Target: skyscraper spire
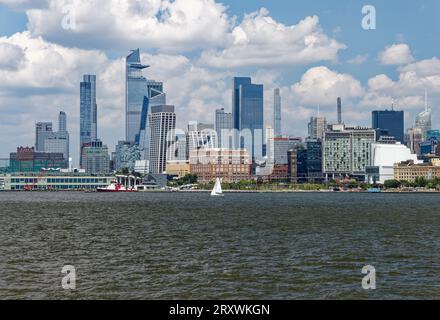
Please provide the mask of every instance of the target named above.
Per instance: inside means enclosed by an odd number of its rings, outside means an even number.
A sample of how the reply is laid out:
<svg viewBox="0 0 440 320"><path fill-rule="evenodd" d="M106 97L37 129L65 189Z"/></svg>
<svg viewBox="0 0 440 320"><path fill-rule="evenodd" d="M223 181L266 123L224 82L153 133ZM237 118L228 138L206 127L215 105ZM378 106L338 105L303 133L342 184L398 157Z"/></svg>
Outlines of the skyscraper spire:
<svg viewBox="0 0 440 320"><path fill-rule="evenodd" d="M429 107L428 106L428 92L426 88L425 89L425 111L428 111Z"/></svg>

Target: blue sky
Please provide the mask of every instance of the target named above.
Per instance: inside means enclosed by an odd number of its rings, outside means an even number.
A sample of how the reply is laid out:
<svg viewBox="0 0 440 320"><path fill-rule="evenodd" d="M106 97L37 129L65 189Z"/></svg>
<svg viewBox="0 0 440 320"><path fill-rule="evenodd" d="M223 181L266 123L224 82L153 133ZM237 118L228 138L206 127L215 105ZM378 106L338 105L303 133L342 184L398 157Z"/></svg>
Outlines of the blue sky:
<svg viewBox="0 0 440 320"><path fill-rule="evenodd" d="M278 21L288 25L293 24L309 15L318 15L323 28L329 32L342 28L335 36L339 40L349 45L349 49L342 52L341 58L347 60L356 55L367 54L374 59L376 54L387 45L397 40L401 35L406 42L411 44L414 53L419 59L430 58L436 54L439 48L440 22L440 2L436 0L415 1L411 0L371 0L367 1L361 0L340 0L336 1L320 0L299 1L283 0L249 0L237 1L225 0L221 2L228 6L228 11L240 19L244 13L249 13L257 10L262 7L269 9L271 16ZM20 12L0 3L0 35L12 35L13 33L26 30L26 24L27 20L25 12ZM365 80L380 72L387 72L395 77L397 75L392 68L385 68L376 64L372 61L358 68L354 68L343 64L337 67L342 71L350 71L361 79ZM377 31L366 31L360 28L361 8L366 4L373 4L377 10ZM300 69L299 73L305 71Z"/></svg>
<svg viewBox="0 0 440 320"><path fill-rule="evenodd" d="M410 126L416 114L423 109L424 87L430 90L430 105L440 104L440 63L439 59L440 2L436 0L415 1L407 0L368 1L344 0L333 1L317 0L300 1L278 0L270 1L254 0L232 1L197 0L175 1L162 12L159 20L151 19L163 0L118 0L122 7L112 11L110 1L92 0L85 11L82 0L72 0L79 27L68 31L60 27L64 8L57 0L24 1L18 5L9 0L0 0L0 58L5 57L0 64L0 76L6 80L0 87L0 129L16 139L0 138L0 157L5 157L18 145L33 145L33 131L26 130L30 122L46 120L55 121L58 110L63 109L68 113L74 155L77 147L79 102L77 91L82 73L98 73L98 105L100 117L99 125L101 136L111 149L123 136L123 56L132 48L141 47L144 62L152 65L145 76L165 82L169 103L175 104L178 111L178 122L183 129L188 120L212 121L215 107L230 108L230 78L235 75L249 75L265 86L265 122L271 124L271 92L276 87L281 87L283 98L283 132L305 137L308 119L320 104L322 113L332 120L336 94L343 95L346 123L369 125L371 109L388 107L394 100L398 107L407 111L406 126ZM361 29L362 7L367 4L375 5L377 13L377 30ZM133 16L141 32L133 32L129 23ZM317 43L310 52L304 44L311 38ZM440 118L434 112L434 124ZM292 31L294 25L303 26ZM317 15L319 21L309 18ZM148 17L149 23L141 26ZM99 9L100 15L93 14ZM159 34L153 32L157 27Z"/></svg>

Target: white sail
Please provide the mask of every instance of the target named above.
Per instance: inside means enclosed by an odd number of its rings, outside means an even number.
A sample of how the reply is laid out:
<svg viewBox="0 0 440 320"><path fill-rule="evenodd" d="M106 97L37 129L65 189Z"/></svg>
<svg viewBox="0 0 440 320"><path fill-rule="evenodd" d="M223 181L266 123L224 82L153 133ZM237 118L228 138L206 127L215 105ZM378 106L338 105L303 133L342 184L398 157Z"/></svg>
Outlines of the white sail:
<svg viewBox="0 0 440 320"><path fill-rule="evenodd" d="M211 193L212 196L222 195L223 194L221 186L221 183L219 178L217 178L216 181L215 185Z"/></svg>

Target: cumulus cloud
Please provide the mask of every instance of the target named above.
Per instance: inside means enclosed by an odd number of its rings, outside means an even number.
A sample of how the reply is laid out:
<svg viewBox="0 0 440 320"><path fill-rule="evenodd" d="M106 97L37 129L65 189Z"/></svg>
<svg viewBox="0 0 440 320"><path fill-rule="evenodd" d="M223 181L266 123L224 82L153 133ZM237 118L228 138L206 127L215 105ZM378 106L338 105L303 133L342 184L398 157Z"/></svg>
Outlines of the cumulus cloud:
<svg viewBox="0 0 440 320"><path fill-rule="evenodd" d="M0 70L14 70L18 69L20 65L24 64L25 56L23 50L19 46L12 44L4 42L0 42Z"/></svg>
<svg viewBox="0 0 440 320"><path fill-rule="evenodd" d="M364 89L361 83L351 75L338 73L322 66L323 67L315 67L310 69L304 74L299 82L293 85L292 90L300 103L306 105L334 106L336 102L337 97L342 97L346 100L350 100L361 97L364 93Z"/></svg>
<svg viewBox="0 0 440 320"><path fill-rule="evenodd" d="M410 63L415 60L408 45L406 44L394 44L387 47L379 54L378 58L380 63L384 65L402 65Z"/></svg>
<svg viewBox="0 0 440 320"><path fill-rule="evenodd" d="M431 99L431 105L436 105L440 103L440 61L435 57L431 59L418 61L399 68L399 76L397 80L393 80L388 76L384 74L378 75L368 80L368 91L362 100L361 105L365 107L388 107L393 103L397 108L401 108L405 110L411 110L422 109L424 106L424 96L425 88L429 92Z"/></svg>
<svg viewBox="0 0 440 320"><path fill-rule="evenodd" d="M429 59L416 62L410 64L399 68L400 72L414 72L419 76L424 77L435 76L440 74L440 61L438 58L434 57L431 59Z"/></svg>
<svg viewBox="0 0 440 320"><path fill-rule="evenodd" d="M18 58L15 64L11 63L14 68L6 68L0 69L0 78L4 79L0 90L4 91L13 88L21 88L21 95L32 94L33 91L39 90L41 94L44 90L52 91L71 91L76 89L72 86L72 79L78 78L79 74L97 71L97 66L107 63L107 59L105 54L95 51L72 48L68 48L52 43L46 41L40 37L34 37L28 32L14 34L10 37L0 37L0 48L7 48L6 51L13 54L17 54ZM3 57L5 50L0 50L0 53Z"/></svg>
<svg viewBox="0 0 440 320"><path fill-rule="evenodd" d="M99 135L112 150L118 139L124 138L124 55L129 49L141 47L143 62L152 66L143 73L148 78L164 82L168 103L176 105L178 127L185 128L189 119L213 123L215 108L224 107L230 111L231 99L231 78L236 74L251 75L255 83L263 83L265 87L265 123L271 124L273 117L273 88L280 87L282 96L283 132L304 137L309 117L317 112L317 106L321 105L321 112L331 123L336 117L335 106L337 96L343 97L344 121L348 124L370 125L370 109L389 107L394 100L396 107L411 112L411 119L423 106L424 89L428 89L433 106L440 104L440 60L435 58L419 61L414 60L407 44L397 44L386 48L380 55L379 61L384 64L397 66L398 75L395 79L383 74L372 77L364 85L349 73L341 73L321 64L338 60L338 53L346 47L326 34L315 16L307 17L294 25L286 25L274 20L265 8L246 16L240 21L227 15L225 6L210 0L177 0L173 2L162 0L131 1L127 0L68 0L26 1L0 0L2 4L12 5L16 9L25 11L29 19L28 30L9 37L0 37L0 132L1 157L19 145L32 145L34 140L33 122L46 120L56 121L57 112L62 109L67 112L72 140L72 153L75 158L78 152L79 94L79 83L83 74L90 73L97 74ZM313 64L298 80L289 80L285 66ZM76 29L71 30L62 29L61 24L66 14L66 8L74 9ZM346 61L352 64L363 64L369 55L360 55ZM245 74L237 70L242 67L248 67ZM196 49L196 54L186 52Z"/></svg>
<svg viewBox="0 0 440 320"><path fill-rule="evenodd" d="M71 152L75 159L78 152L79 118L79 85L83 74L97 74L98 135L112 149L118 140L124 138L124 87L125 65L124 58L111 59L105 54L99 51L64 47L47 41L40 37L34 37L28 31L11 36L0 38L0 48L10 47L23 52L23 62L19 68L0 69L0 76L3 80L0 89L0 130L4 133L0 136L1 152L0 156L5 156L18 145L32 145L34 140L32 127L35 121L56 121L57 113L61 110L67 112L69 129L71 136ZM152 66L144 72L147 78L164 82L168 103L176 105L179 128L185 128L188 120L213 121L215 109L221 107L229 108L229 79L233 76L226 72L215 72L205 68L195 66L188 58L182 55L156 54L142 54L142 61Z"/></svg>
<svg viewBox="0 0 440 320"><path fill-rule="evenodd" d="M39 36L44 36L47 40L70 46L80 46L84 48L107 49L120 49L124 51L128 48L140 47L146 49L157 48L161 50L192 50L202 47L220 45L224 42L230 23L225 6L212 0L176 0L172 2L163 0L146 0L142 1L124 0L47 0L47 6L37 6L26 11L28 19L28 28L32 35Z"/></svg>
<svg viewBox="0 0 440 320"><path fill-rule="evenodd" d="M309 16L295 25L287 26L272 19L267 9L263 8L256 12L246 15L241 23L232 30L227 48L218 50L214 49L203 52L200 58L199 62L204 65L220 68L229 67L254 66L275 66L292 64L297 65L320 61L337 61L338 52L346 46L326 35L320 26L318 16Z"/></svg>

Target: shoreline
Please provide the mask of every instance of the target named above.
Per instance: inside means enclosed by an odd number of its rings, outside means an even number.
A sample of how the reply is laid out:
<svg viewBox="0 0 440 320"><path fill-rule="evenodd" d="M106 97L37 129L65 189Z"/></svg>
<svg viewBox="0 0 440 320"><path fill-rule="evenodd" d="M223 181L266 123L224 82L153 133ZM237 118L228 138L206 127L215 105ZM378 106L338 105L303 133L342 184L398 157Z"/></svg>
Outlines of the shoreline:
<svg viewBox="0 0 440 320"><path fill-rule="evenodd" d="M411 191L385 190L380 192L358 191L343 191L321 190L223 190L223 194L244 193L250 194L273 193L306 193L329 194L433 194L440 193L440 190L419 190ZM42 190L29 191L19 190L0 190L0 193L100 193L92 190L50 190L52 191ZM157 190L149 190L151 191L135 192L132 193L167 193L171 194L176 193L210 193L212 190L183 190L179 191Z"/></svg>

